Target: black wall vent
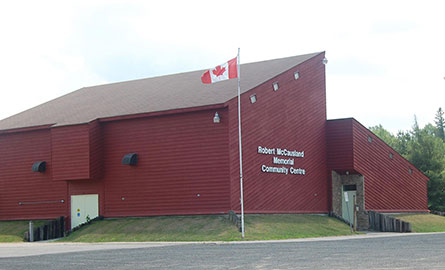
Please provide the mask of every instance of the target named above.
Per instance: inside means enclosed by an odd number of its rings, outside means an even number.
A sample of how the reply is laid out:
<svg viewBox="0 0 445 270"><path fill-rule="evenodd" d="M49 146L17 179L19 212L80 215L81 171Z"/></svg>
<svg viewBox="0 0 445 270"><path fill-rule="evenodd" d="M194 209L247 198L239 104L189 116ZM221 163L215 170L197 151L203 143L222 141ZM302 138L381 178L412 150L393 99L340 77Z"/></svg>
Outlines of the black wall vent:
<svg viewBox="0 0 445 270"><path fill-rule="evenodd" d="M32 171L35 172L45 172L46 168L46 162L44 161L37 161L39 162L35 162L32 167Z"/></svg>
<svg viewBox="0 0 445 270"><path fill-rule="evenodd" d="M137 163L137 153L130 153L128 154L127 154L123 157L122 162L123 165L128 165L135 166Z"/></svg>

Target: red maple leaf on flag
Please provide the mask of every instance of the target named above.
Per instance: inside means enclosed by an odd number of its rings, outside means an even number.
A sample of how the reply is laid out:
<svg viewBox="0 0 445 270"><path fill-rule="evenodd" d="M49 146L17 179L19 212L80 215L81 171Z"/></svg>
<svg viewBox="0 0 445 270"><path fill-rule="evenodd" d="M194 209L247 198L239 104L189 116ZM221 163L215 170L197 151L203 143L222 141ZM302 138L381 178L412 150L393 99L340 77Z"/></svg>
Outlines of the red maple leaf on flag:
<svg viewBox="0 0 445 270"><path fill-rule="evenodd" d="M217 66L212 72L216 77L218 77L224 74L225 70L226 70L224 66L224 68L221 68L221 66Z"/></svg>

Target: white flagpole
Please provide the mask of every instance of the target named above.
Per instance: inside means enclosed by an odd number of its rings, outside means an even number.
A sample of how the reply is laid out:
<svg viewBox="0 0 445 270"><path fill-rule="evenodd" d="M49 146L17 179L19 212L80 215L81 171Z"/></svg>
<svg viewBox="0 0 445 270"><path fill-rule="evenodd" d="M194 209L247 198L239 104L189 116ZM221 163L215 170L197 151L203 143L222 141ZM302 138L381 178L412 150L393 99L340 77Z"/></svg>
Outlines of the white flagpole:
<svg viewBox="0 0 445 270"><path fill-rule="evenodd" d="M237 68L238 90L238 110L239 142L239 150L240 172L240 192L241 214L241 226L242 238L243 240L245 236L244 217L244 212L243 191L243 180L242 159L242 151L241 130L241 113L240 108L241 110L240 91L240 48L238 48L237 63Z"/></svg>

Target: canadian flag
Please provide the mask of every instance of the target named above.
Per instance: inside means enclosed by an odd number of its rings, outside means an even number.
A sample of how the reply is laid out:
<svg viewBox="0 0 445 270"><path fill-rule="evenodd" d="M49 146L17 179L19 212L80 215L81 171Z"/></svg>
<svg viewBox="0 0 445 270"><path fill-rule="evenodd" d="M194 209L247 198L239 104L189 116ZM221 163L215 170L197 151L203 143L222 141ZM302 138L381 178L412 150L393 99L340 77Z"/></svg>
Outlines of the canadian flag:
<svg viewBox="0 0 445 270"><path fill-rule="evenodd" d="M209 70L204 73L201 77L202 83L209 84L221 81L230 79L237 78L237 57L235 57L227 62Z"/></svg>

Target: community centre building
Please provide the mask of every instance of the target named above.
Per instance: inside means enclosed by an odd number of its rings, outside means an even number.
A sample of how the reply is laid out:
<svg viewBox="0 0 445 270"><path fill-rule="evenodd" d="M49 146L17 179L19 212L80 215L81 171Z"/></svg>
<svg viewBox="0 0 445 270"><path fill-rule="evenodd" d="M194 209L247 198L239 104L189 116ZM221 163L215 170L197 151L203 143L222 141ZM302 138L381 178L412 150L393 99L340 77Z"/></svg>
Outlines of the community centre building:
<svg viewBox="0 0 445 270"><path fill-rule="evenodd" d="M238 132L237 80L228 80L212 84L203 84L200 78L204 70L83 88L0 121L0 220L50 219L65 215L72 228L95 216L114 217L173 215L226 214L231 210L240 212L240 186ZM325 214L332 212L349 220L344 204L355 196L359 228L367 228L367 211L388 212L427 212L427 177L405 159L353 118L333 120L326 120L325 54L322 52L241 65L241 107L245 213L294 213Z"/></svg>

